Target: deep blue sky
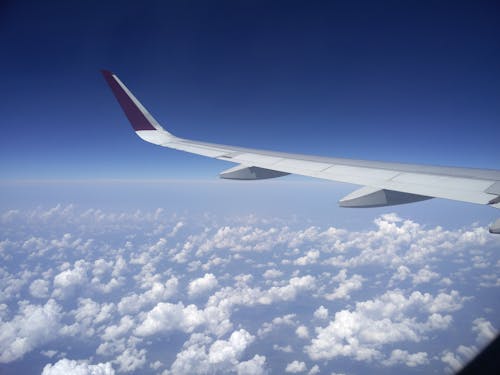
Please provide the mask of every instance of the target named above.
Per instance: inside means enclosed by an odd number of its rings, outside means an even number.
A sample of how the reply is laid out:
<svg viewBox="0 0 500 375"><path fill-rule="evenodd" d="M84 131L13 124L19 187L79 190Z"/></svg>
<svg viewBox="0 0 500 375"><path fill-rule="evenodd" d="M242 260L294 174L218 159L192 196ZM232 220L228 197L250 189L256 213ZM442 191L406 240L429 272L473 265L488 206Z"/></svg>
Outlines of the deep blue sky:
<svg viewBox="0 0 500 375"><path fill-rule="evenodd" d="M492 168L499 168L500 104L500 8L497 1L347 1L341 2L269 1L79 1L6 1L0 8L0 43L3 53L0 62L0 111L1 115L0 166L2 179L210 178L227 167L224 163L148 145L136 138L98 71L102 68L114 70L164 126L179 136L252 147L333 156Z"/></svg>

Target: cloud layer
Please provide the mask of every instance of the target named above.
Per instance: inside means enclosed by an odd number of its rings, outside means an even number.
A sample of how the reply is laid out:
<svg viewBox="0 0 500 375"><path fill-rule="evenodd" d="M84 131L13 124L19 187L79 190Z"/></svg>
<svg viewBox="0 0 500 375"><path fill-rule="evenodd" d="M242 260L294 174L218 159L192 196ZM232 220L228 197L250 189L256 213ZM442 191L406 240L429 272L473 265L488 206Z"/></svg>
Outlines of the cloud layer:
<svg viewBox="0 0 500 375"><path fill-rule="evenodd" d="M452 231L439 227L428 227L393 214L378 215L370 228L362 231L349 231L342 228L292 225L281 219L248 217L215 218L208 216L182 216L159 209L154 211L113 212L96 209L80 209L70 205L47 209L13 210L1 213L0 268L0 362L7 373L15 373L16 365L31 360L43 374L78 373L108 374L133 372L174 374L233 373L241 374L342 372L347 370L385 372L416 368L426 372L458 369L497 334L499 303L495 302L500 284L498 280L500 239L475 226ZM339 358L350 365L340 370L335 364Z"/></svg>

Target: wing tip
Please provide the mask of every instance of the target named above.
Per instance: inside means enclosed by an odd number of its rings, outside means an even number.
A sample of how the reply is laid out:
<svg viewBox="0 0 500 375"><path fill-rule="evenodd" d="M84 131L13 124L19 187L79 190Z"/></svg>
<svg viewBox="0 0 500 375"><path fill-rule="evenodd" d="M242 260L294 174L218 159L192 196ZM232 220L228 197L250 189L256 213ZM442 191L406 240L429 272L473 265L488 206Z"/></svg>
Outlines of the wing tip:
<svg viewBox="0 0 500 375"><path fill-rule="evenodd" d="M101 72L108 85L125 113L134 130L136 131L147 130L158 130L159 125L155 126L156 121L152 118L144 107L140 103L118 78L115 74L108 70L102 68Z"/></svg>
<svg viewBox="0 0 500 375"><path fill-rule="evenodd" d="M109 78L113 76L115 74L111 71L106 69L101 69L100 71L102 75L106 78Z"/></svg>

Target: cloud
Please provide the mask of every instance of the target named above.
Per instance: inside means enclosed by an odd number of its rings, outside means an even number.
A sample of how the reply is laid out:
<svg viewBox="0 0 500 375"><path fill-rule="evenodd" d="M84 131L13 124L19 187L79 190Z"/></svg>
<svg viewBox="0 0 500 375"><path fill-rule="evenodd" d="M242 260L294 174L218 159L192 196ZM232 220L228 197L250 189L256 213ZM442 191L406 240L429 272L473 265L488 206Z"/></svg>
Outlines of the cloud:
<svg viewBox="0 0 500 375"><path fill-rule="evenodd" d="M302 339L308 339L309 337L309 332L306 326L302 325L298 327L297 328L295 332L298 337Z"/></svg>
<svg viewBox="0 0 500 375"><path fill-rule="evenodd" d="M20 358L38 346L57 338L58 331L61 327L62 309L54 300L50 299L45 305L31 305L25 301L19 303L19 313L9 322L0 321L0 363L8 363Z"/></svg>
<svg viewBox="0 0 500 375"><path fill-rule="evenodd" d="M208 359L210 363L217 364L235 364L248 345L254 341L254 337L244 329L240 329L239 331L234 331L228 340L216 340L211 346L208 352Z"/></svg>
<svg viewBox="0 0 500 375"><path fill-rule="evenodd" d="M315 365L309 370L308 375L315 375L320 373L320 369L318 365Z"/></svg>
<svg viewBox="0 0 500 375"><path fill-rule="evenodd" d="M413 367L425 365L429 363L428 356L426 352L420 352L412 354L408 353L408 351L398 349L394 349L391 353L390 357L382 362L385 366L392 366L400 364L403 364L409 367Z"/></svg>
<svg viewBox="0 0 500 375"><path fill-rule="evenodd" d="M47 210L19 210L3 215L0 276L0 357L5 362L20 361L24 354L36 351L54 358L81 358L81 353L93 353L114 366L117 372L212 373L250 373L283 372L287 362L304 360L288 353L297 353L322 362L310 368L310 373L331 373L340 357L347 367L350 360L373 361L378 372L389 366L418 366L421 371L439 371L436 366L455 362L464 363L477 349L471 344L447 350L448 330L453 324L454 338L474 334L478 347L495 335L497 322L488 307L498 285L498 263L494 255L500 241L475 225L455 230L426 226L393 214L378 216L370 229L352 230L291 223L287 220L250 217L182 217L164 210L120 212L95 209L82 211L73 206L57 206ZM462 293L451 289L473 284L482 291L474 296L474 309L491 315L464 321L471 314L453 313L469 305ZM255 354L261 348L289 359L277 365L266 352ZM43 315L46 304L56 307L52 313ZM74 345L61 347L62 339L71 340ZM77 365L92 365L94 356L90 361L77 361ZM335 304L320 305L327 298L335 300ZM27 305L35 314L23 312ZM24 297L33 301L18 303Z"/></svg>
<svg viewBox="0 0 500 375"><path fill-rule="evenodd" d="M339 356L350 357L359 361L368 361L382 357L382 353L380 351L384 345L404 341L418 342L423 339L423 334L435 330L444 329L448 327L452 320L451 316L441 314L460 309L464 300L456 291L449 294L440 293L435 297L427 293L414 292L406 297L400 289L387 292L375 299L356 303L355 311L343 310L336 313L334 318L326 328L316 327L317 335L305 349L310 358L314 360L331 359ZM423 314L424 319L419 321L417 317Z"/></svg>
<svg viewBox="0 0 500 375"><path fill-rule="evenodd" d="M92 337L96 332L96 327L109 321L112 317L116 309L115 305L112 303L103 303L101 304L89 298L78 298L78 307L74 310L70 311L74 318L74 324L63 326L61 329L61 333L65 335L88 337Z"/></svg>
<svg viewBox="0 0 500 375"><path fill-rule="evenodd" d="M282 346L275 344L273 346L273 350L280 351L286 353L292 353L293 351L293 347L292 349L291 345Z"/></svg>
<svg viewBox="0 0 500 375"><path fill-rule="evenodd" d="M29 288L30 293L33 297L43 299L43 298L47 298L49 294L49 285L48 281L41 279L37 279L32 282Z"/></svg>
<svg viewBox="0 0 500 375"><path fill-rule="evenodd" d="M413 280L412 278L413 285L416 285L430 282L430 281L439 277L439 274L430 270L428 266L423 267L425 268L420 269L417 273L417 274L413 275Z"/></svg>
<svg viewBox="0 0 500 375"><path fill-rule="evenodd" d="M150 336L158 333L179 330L187 333L191 332L199 326L206 323L206 318L203 310L199 310L196 305L190 305L186 306L181 302L175 304L160 302L153 309L146 314L146 317L140 325L133 331L140 336Z"/></svg>
<svg viewBox="0 0 500 375"><path fill-rule="evenodd" d="M177 353L176 358L170 369L172 374L204 374L208 373L210 366L208 359L206 346L210 344L212 340L210 337L200 333L195 333L185 342L181 351Z"/></svg>
<svg viewBox="0 0 500 375"><path fill-rule="evenodd" d="M307 371L307 368L305 363L304 362L300 362L296 360L295 360L292 362L287 364L286 369L285 367L285 372L290 373L298 373Z"/></svg>
<svg viewBox="0 0 500 375"><path fill-rule="evenodd" d="M164 283L152 281L150 289L140 294L134 293L130 295L123 297L117 305L118 309L122 314L129 313L136 313L140 311L145 307L156 303L168 300L176 294L178 286L178 279L174 275Z"/></svg>
<svg viewBox="0 0 500 375"><path fill-rule="evenodd" d="M219 290L209 297L204 312L210 318L208 323L212 331L220 335L230 328L229 319L233 309L237 306L251 307L257 305L269 305L283 301L291 301L295 299L299 293L314 289L316 280L313 276L307 275L300 277L292 277L284 286L274 286L268 289L254 288L249 287L246 283L249 278L243 278L244 280L238 281L235 287L226 287Z"/></svg>
<svg viewBox="0 0 500 375"><path fill-rule="evenodd" d="M43 351L43 349L40 353L45 356L49 358L53 358L58 352L55 350L49 350Z"/></svg>
<svg viewBox="0 0 500 375"><path fill-rule="evenodd" d="M274 279L283 276L283 272L276 269L269 269L264 272L263 277L266 279Z"/></svg>
<svg viewBox="0 0 500 375"><path fill-rule="evenodd" d="M347 269L342 269L337 276L336 275L332 280L337 281L341 284L331 293L323 295L327 300L344 299L342 298L350 299L350 292L361 289L364 279L361 275L354 274L351 278L347 278Z"/></svg>
<svg viewBox="0 0 500 375"><path fill-rule="evenodd" d="M182 351L178 353L171 369L172 374L200 374L235 371L244 374L255 368L260 373L264 373L265 357L259 355L255 356L249 361L239 362L242 355L250 344L254 341L255 337L245 330L241 329L233 332L227 340L217 340L213 343L211 338L205 335L198 333L191 335L190 339L184 344Z"/></svg>
<svg viewBox="0 0 500 375"><path fill-rule="evenodd" d="M498 332L489 321L484 318L478 318L473 321L473 326L471 330L477 334L476 341L480 344L484 344L488 343L493 340L496 336Z"/></svg>
<svg viewBox="0 0 500 375"><path fill-rule="evenodd" d="M53 297L62 299L67 298L70 294L74 292L77 287L82 286L88 282L87 277L87 263L83 260L79 260L74 263L74 267L63 271L56 275L53 282L54 286Z"/></svg>
<svg viewBox="0 0 500 375"><path fill-rule="evenodd" d="M315 277L308 275L301 277L294 277L289 280L288 285L281 287L272 287L268 290L263 292L258 299L258 302L262 304L270 304L276 301L282 300L286 301L295 299L296 296L299 292L313 289L315 286Z"/></svg>
<svg viewBox="0 0 500 375"><path fill-rule="evenodd" d="M48 364L43 368L42 375L66 375L70 374L87 375L114 375L115 372L110 363L99 363L95 365L90 364L86 361L80 361L70 360L65 358L60 360L54 364Z"/></svg>
<svg viewBox="0 0 500 375"><path fill-rule="evenodd" d="M216 277L211 273L206 273L203 277L193 280L189 284L188 289L188 293L191 297L199 295L207 292L215 288L218 284Z"/></svg>
<svg viewBox="0 0 500 375"><path fill-rule="evenodd" d="M316 263L319 258L320 254L321 253L317 250L310 250L303 256L297 259L293 262L294 265L303 266L304 266Z"/></svg>
<svg viewBox="0 0 500 375"><path fill-rule="evenodd" d="M136 348L127 348L112 362L118 365L118 372L132 372L144 367L146 363L146 350L144 349L137 350Z"/></svg>
<svg viewBox="0 0 500 375"><path fill-rule="evenodd" d="M446 364L448 365L447 371L450 372L456 373L457 372L463 367L464 363L462 359L453 353L449 351L444 351L441 357L441 361Z"/></svg>
<svg viewBox="0 0 500 375"><path fill-rule="evenodd" d="M396 271L392 277L391 278L389 285L391 287L395 285L393 284L398 284L398 282L403 281L407 279L411 273L411 270L407 267L403 265L399 265L401 266L398 266Z"/></svg>
<svg viewBox="0 0 500 375"><path fill-rule="evenodd" d="M471 346L459 345L454 354L451 350L446 350L441 353L441 361L448 366L444 369L449 373L455 373L462 369L466 363L470 361L477 355L479 351L475 346Z"/></svg>
<svg viewBox="0 0 500 375"><path fill-rule="evenodd" d="M236 370L238 375L265 375L267 372L265 367L266 361L266 357L261 355L255 355L253 358L247 361L243 361L236 365Z"/></svg>
<svg viewBox="0 0 500 375"><path fill-rule="evenodd" d="M315 318L320 320L324 320L328 319L328 313L329 315L328 309L321 305L316 311L315 309L314 316Z"/></svg>
<svg viewBox="0 0 500 375"><path fill-rule="evenodd" d="M281 317L277 317L272 320L271 322L267 322L263 323L261 328L259 329L257 333L259 337L260 337L264 336L272 331L277 327L281 325L293 326L296 325L296 320L295 322L296 314L288 314L286 315Z"/></svg>
<svg viewBox="0 0 500 375"><path fill-rule="evenodd" d="M107 341L116 339L124 335L131 330L134 326L134 320L129 316L124 316L117 325L111 325L105 328L103 335L102 333L102 338Z"/></svg>

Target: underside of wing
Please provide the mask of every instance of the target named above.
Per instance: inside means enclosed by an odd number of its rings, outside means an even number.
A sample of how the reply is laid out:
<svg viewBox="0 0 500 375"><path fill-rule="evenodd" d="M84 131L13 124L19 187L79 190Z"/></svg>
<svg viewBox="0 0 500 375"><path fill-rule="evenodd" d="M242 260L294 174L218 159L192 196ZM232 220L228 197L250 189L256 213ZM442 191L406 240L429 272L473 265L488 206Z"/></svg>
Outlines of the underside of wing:
<svg viewBox="0 0 500 375"><path fill-rule="evenodd" d="M222 160L234 162L237 166L221 173L220 178L243 180L254 180L280 177L289 174L295 174L364 186L339 201L341 207L375 207L416 202L435 197L486 205L500 209L500 171L482 169L447 167L382 162L335 158L328 158L253 149L195 141L176 137L161 127L157 122L119 79L116 75L108 71L103 71L104 76L118 101L139 137L148 142L170 148ZM500 230L493 225L493 230Z"/></svg>

